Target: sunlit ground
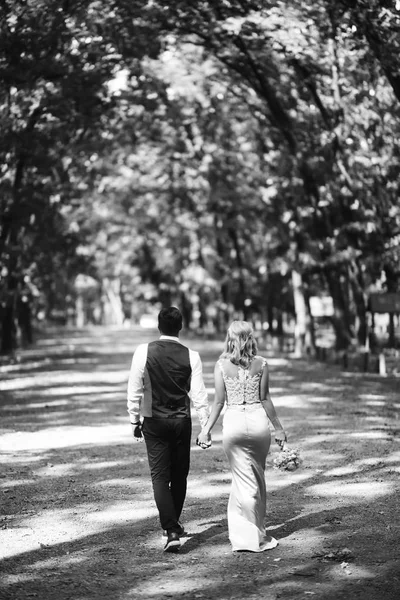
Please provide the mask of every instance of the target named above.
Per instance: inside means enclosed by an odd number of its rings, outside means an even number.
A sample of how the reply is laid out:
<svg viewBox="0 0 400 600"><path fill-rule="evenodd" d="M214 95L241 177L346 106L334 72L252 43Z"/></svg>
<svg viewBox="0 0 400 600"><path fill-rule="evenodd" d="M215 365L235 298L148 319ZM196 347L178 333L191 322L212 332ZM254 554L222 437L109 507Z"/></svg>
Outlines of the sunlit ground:
<svg viewBox="0 0 400 600"><path fill-rule="evenodd" d="M21 364L0 369L0 391L2 468L0 482L1 508L0 553L4 573L2 587L6 598L165 598L177 595L186 598L354 598L396 598L394 591L400 589L398 565L399 551L398 485L400 468L398 379L342 374L338 368L275 357L270 359L272 397L289 433L290 444L300 449L303 463L299 471L282 473L271 468L276 448L271 448L266 475L268 491L268 531L281 542L276 550L260 554L232 553L227 535L226 508L231 480L221 441L221 423L215 429L212 448L205 452L193 445L191 473L183 518L187 532L179 557L162 554L161 534L153 501L144 444L133 444L126 409L126 385L132 352L138 343L152 339L155 331L94 329L81 333L68 332L60 340L50 336L23 356ZM210 401L214 392L212 372L222 341L190 340L191 346L201 352ZM195 414L193 438L200 428Z"/></svg>

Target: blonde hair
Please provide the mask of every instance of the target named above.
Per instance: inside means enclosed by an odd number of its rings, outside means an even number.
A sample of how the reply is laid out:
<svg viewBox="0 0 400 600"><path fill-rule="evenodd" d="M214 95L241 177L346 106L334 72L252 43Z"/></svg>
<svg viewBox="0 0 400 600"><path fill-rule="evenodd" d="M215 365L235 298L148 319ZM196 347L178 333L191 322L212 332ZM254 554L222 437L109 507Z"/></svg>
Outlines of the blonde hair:
<svg viewBox="0 0 400 600"><path fill-rule="evenodd" d="M257 356L257 345L251 325L245 321L233 321L228 329L223 353L221 354L220 358L227 358L234 364L247 368L254 356Z"/></svg>

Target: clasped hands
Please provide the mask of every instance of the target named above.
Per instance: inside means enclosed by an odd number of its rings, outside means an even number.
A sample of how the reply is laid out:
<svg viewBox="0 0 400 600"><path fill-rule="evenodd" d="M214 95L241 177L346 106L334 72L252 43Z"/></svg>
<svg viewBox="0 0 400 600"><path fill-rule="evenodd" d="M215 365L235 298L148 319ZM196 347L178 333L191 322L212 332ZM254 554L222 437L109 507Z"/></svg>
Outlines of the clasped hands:
<svg viewBox="0 0 400 600"><path fill-rule="evenodd" d="M202 448L202 449L206 449L210 447L212 444L211 436L208 432L208 434L204 433L201 431L196 440L196 444Z"/></svg>
<svg viewBox="0 0 400 600"><path fill-rule="evenodd" d="M211 435L201 431L198 436L196 440L196 444L203 449L209 448L212 444ZM131 423L133 435L136 442L143 442L142 427L142 423L140 422L138 423ZM282 429L275 431L275 441L282 450L287 439L286 432Z"/></svg>
<svg viewBox="0 0 400 600"><path fill-rule="evenodd" d="M212 435L201 432L200 433L196 440L196 444L202 448L205 449L209 448L212 445L211 436ZM135 442L143 442L142 426L142 422L136 423L131 423L133 436Z"/></svg>

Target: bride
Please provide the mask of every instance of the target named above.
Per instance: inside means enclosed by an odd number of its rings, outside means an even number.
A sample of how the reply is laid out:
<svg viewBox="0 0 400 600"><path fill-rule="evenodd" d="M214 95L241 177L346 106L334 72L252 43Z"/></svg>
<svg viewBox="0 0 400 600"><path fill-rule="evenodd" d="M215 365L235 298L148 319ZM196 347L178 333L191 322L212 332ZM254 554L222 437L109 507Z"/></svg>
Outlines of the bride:
<svg viewBox="0 0 400 600"><path fill-rule="evenodd" d="M229 462L232 475L232 484L228 506L228 523L229 537L233 551L248 551L259 552L274 548L279 542L266 533L264 523L266 511L266 501L265 464L271 441L270 420L275 430L275 441L282 447L287 438L277 415L269 393L269 378L266 358L257 355L257 346L251 325L244 321L233 321L228 330L224 350L215 366L214 374L215 382L215 397L208 421L199 434L196 443L204 448L210 445L211 441L210 433L220 414L226 399L227 407L223 420L223 447Z"/></svg>

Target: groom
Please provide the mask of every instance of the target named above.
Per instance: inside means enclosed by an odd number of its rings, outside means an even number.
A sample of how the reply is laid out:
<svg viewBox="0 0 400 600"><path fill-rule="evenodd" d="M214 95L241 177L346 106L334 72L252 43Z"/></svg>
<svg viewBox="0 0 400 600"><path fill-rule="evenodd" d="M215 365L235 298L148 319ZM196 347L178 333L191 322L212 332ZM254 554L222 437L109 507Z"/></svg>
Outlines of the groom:
<svg viewBox="0 0 400 600"><path fill-rule="evenodd" d="M133 356L128 385L127 403L134 437L139 441L143 434L146 445L155 501L159 514L161 525L167 536L164 552L177 552L180 547L180 536L185 532L179 521L185 499L190 461L190 449L192 426L190 404L191 398L202 427L207 422L209 411L208 398L202 375L202 364L199 354L183 345L178 338L182 327L182 315L176 307L169 307L161 310L158 316L158 327L161 335L159 339L148 344L142 344L138 346Z"/></svg>

